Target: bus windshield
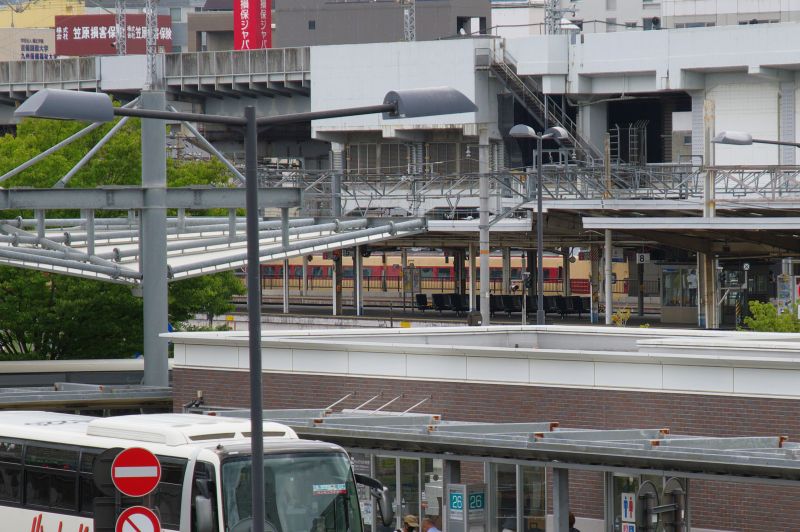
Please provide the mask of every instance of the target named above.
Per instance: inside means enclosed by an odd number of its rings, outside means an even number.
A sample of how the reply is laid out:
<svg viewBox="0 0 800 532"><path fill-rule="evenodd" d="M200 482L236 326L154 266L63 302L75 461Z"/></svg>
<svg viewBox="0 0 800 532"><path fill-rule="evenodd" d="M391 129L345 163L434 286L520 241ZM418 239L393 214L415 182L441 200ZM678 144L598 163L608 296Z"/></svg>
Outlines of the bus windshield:
<svg viewBox="0 0 800 532"><path fill-rule="evenodd" d="M265 532L363 532L357 495L348 457L342 453L288 453L284 454L268 454L264 456ZM225 532L250 532L252 517L251 460L249 456L236 456L224 461L221 469L224 506Z"/></svg>

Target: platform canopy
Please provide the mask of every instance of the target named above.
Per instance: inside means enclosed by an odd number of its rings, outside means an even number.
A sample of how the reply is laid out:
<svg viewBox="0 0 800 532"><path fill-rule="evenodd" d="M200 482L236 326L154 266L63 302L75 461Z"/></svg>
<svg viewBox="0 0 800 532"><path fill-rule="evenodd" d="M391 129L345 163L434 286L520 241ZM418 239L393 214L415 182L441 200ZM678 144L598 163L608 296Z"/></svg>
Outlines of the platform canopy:
<svg viewBox="0 0 800 532"><path fill-rule="evenodd" d="M0 264L133 285L139 284L143 277L141 265L141 219L137 211L142 205L142 188L120 189L75 191L75 202L65 202L65 193L70 194L70 190L0 190L0 209L32 209L36 217L0 220ZM167 253L169 278L175 280L240 268L246 265L245 218L236 216L234 208L244 203L242 189L200 189L194 190L167 190L166 204L179 213L167 219ZM425 219L406 219L396 222L386 219L359 218L339 221L308 218L289 218L284 229L282 219L264 219L260 223L260 256L263 263L309 254L358 246L420 233L426 230ZM300 192L291 189L263 190L266 198L260 202L260 207L286 209L300 204ZM190 216L185 214L187 209L207 209L212 207L229 208L230 215L226 217ZM45 218L46 209L79 209L82 216L74 218ZM95 218L95 210L128 210L128 217Z"/></svg>

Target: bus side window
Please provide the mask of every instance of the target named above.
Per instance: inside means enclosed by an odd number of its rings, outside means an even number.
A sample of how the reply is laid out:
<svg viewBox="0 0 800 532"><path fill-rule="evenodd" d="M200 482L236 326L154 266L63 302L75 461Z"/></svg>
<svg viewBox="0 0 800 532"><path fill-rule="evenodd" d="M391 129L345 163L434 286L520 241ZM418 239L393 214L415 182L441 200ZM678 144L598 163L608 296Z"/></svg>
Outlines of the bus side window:
<svg viewBox="0 0 800 532"><path fill-rule="evenodd" d="M192 481L191 503L192 507L191 518L191 532L197 532L197 527L195 509L195 499L199 494L210 499L213 514L213 523L212 532L218 532L218 507L216 490L215 471L214 466L210 463L198 461L195 466Z"/></svg>
<svg viewBox="0 0 800 532"><path fill-rule="evenodd" d="M90 515L94 512L94 498L103 496L94 484L93 477L93 473L94 459L99 455L99 451L91 451L83 450L81 454L79 477L79 512Z"/></svg>
<svg viewBox="0 0 800 532"><path fill-rule="evenodd" d="M22 470L21 466L22 456L22 444L5 441L0 441L0 500L15 502L20 502Z"/></svg>
<svg viewBox="0 0 800 532"><path fill-rule="evenodd" d="M28 445L25 452L25 504L51 508L70 510L77 510L77 475L79 456L78 450L58 449Z"/></svg>
<svg viewBox="0 0 800 532"><path fill-rule="evenodd" d="M171 457L157 456L160 462L162 474L160 483L153 493L154 505L158 512L161 523L164 528L171 528L178 529L180 525L181 496L187 460Z"/></svg>

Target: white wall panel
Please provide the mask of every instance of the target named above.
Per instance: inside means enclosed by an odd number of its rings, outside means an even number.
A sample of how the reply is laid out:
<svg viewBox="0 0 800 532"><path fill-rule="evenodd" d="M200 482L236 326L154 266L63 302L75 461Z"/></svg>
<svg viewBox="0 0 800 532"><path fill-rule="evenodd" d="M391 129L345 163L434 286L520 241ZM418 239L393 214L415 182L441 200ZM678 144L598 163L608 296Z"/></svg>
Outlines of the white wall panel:
<svg viewBox="0 0 800 532"><path fill-rule="evenodd" d="M262 349L262 369L276 371L292 371L292 349L288 348L272 348ZM240 363L239 367L243 367L249 368L249 349L245 348L240 348L239 353Z"/></svg>
<svg viewBox="0 0 800 532"><path fill-rule="evenodd" d="M733 368L702 366L691 366L663 365L663 388L668 390L685 391L698 391L722 393L733 393Z"/></svg>
<svg viewBox="0 0 800 532"><path fill-rule="evenodd" d="M530 360L530 382L537 384L567 385L576 386L594 386L595 382L595 370L593 362L548 360Z"/></svg>
<svg viewBox="0 0 800 532"><path fill-rule="evenodd" d="M728 130L750 132L754 138L777 140L779 135L778 83L767 81L750 82L744 76L741 82L727 82L711 85L706 97L715 102L715 133ZM717 144L715 159L717 165L779 165L779 150L777 146L767 145L738 146Z"/></svg>
<svg viewBox="0 0 800 532"><path fill-rule="evenodd" d="M662 389L662 365L653 364L611 363L595 363L595 382L596 386L631 388L643 388Z"/></svg>
<svg viewBox="0 0 800 532"><path fill-rule="evenodd" d="M329 350L312 350L294 349L292 358L293 366L292 371L348 374L348 353L344 350L339 351Z"/></svg>
<svg viewBox="0 0 800 532"><path fill-rule="evenodd" d="M466 357L462 356L417 355L407 355L406 359L407 369L407 376L411 378L430 378L452 380L463 380L467 378L467 369Z"/></svg>
<svg viewBox="0 0 800 532"><path fill-rule="evenodd" d="M186 360L187 365L232 368L238 367L237 348L231 346L201 345L193 345L189 351Z"/></svg>
<svg viewBox="0 0 800 532"><path fill-rule="evenodd" d="M401 353L397 353L389 354L359 351L355 352L351 351L349 354L349 374L372 375L378 375L402 377L406 375L406 364L405 355Z"/></svg>
<svg viewBox="0 0 800 532"><path fill-rule="evenodd" d="M744 368L736 368L734 375L735 391L741 394L782 395L792 395L796 396L798 393L798 384L800 381L800 371L794 370L768 369Z"/></svg>
<svg viewBox="0 0 800 532"><path fill-rule="evenodd" d="M515 382L522 383L529 383L529 375L528 360L524 359L485 357L468 357L467 362L467 379L477 381Z"/></svg>

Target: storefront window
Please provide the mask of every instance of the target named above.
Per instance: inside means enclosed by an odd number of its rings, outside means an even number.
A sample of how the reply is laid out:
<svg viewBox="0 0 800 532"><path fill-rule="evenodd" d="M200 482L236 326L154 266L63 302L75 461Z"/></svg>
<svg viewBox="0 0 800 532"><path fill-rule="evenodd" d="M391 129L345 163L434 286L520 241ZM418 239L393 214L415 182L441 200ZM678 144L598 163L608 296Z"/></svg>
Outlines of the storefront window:
<svg viewBox="0 0 800 532"><path fill-rule="evenodd" d="M543 532L545 529L546 505L546 496L545 469L540 467L521 466L523 498L523 523L527 532Z"/></svg>
<svg viewBox="0 0 800 532"><path fill-rule="evenodd" d="M400 458L401 502L401 508L399 511L402 518L408 515L413 515L420 519L420 473L419 469L420 465L419 460L413 459Z"/></svg>
<svg viewBox="0 0 800 532"><path fill-rule="evenodd" d="M397 483L397 475L396 458L392 457L377 457L375 461L375 477L388 489L389 499L391 502L396 516L400 510L400 505L398 500L396 487ZM380 520L376 520L376 530L380 532L390 532L394 531L396 527L392 526L383 526Z"/></svg>
<svg viewBox="0 0 800 532"><path fill-rule="evenodd" d="M496 491L495 493L496 507L496 529L500 531L504 529L517 530L516 519L516 466L512 464L493 464L493 470L494 476L493 480Z"/></svg>
<svg viewBox="0 0 800 532"><path fill-rule="evenodd" d="M423 516L431 519L441 531L442 530L443 500L443 461L439 459L431 459L427 458L422 460L423 487L421 495L421 509Z"/></svg>
<svg viewBox="0 0 800 532"><path fill-rule="evenodd" d="M695 268L689 267L682 267L671 266L662 268L662 306L673 307L688 307L695 306L697 302L698 279Z"/></svg>

